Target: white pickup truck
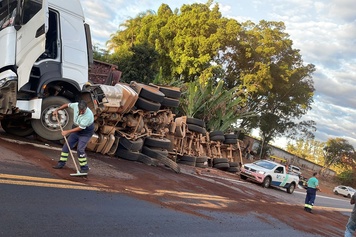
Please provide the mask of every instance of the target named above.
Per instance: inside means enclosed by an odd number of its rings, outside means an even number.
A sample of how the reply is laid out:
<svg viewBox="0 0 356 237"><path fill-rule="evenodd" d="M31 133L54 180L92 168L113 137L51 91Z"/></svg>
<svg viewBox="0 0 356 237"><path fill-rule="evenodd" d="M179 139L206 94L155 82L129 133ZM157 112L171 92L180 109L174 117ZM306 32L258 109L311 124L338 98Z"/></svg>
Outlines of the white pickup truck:
<svg viewBox="0 0 356 237"><path fill-rule="evenodd" d="M241 179L245 180L249 178L250 179L256 182L261 183L263 187L268 188L269 186L273 186L277 187L286 188L288 193L292 194L299 181L299 177L293 174L287 173L285 166L272 161L266 160L259 160L252 163L243 165L241 169L240 175Z"/></svg>

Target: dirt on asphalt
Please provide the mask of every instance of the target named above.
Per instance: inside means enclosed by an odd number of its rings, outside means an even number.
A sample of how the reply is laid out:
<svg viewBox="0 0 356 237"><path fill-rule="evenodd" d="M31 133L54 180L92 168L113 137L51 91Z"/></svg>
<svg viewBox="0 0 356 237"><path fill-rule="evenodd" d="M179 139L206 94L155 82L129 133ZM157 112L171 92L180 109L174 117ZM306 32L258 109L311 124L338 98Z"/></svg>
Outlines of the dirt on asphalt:
<svg viewBox="0 0 356 237"><path fill-rule="evenodd" d="M2 146L19 154L26 158L26 162L31 162L37 166L47 170L57 177L73 181L85 183L107 191L123 193L130 196L176 210L207 218L212 218L207 213L216 211L243 214L252 214L264 221L269 222L265 217L269 215L298 230L317 235L326 236L342 236L348 217L337 210L315 206L313 215L303 210L304 204L288 200L285 195L278 195L279 190L270 190L277 195L271 195L269 191L253 183L246 184L242 183L237 174L229 173L212 168L197 168L189 166L181 165L181 173L177 173L162 165L155 167L140 163L102 155L97 153L88 153L91 170L87 178L70 177L75 170L72 162L68 162L68 166L60 170L53 169L52 166L56 164L59 154L60 144L50 144L49 147L55 146L58 150L43 149L30 145L13 143L2 140ZM323 194L333 194L330 188L335 184L324 182L321 177L320 181ZM275 227L278 228L278 223L274 223Z"/></svg>

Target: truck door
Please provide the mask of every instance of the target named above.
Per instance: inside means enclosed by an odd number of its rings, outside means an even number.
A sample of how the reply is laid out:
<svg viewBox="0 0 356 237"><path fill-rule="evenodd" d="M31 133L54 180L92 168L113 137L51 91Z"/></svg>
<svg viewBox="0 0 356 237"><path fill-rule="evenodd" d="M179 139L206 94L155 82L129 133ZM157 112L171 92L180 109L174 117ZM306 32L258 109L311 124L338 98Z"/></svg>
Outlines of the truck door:
<svg viewBox="0 0 356 237"><path fill-rule="evenodd" d="M21 8L18 9L19 15L17 31L16 65L18 66L18 89L28 82L30 75L31 69L33 65L41 54L45 52L45 38L46 32L48 28L48 4L47 0L21 0L21 4L17 5Z"/></svg>
<svg viewBox="0 0 356 237"><path fill-rule="evenodd" d="M272 179L273 185L278 186L283 186L286 184L283 184L286 176L286 174L283 167L281 166L280 166L276 168L273 175Z"/></svg>

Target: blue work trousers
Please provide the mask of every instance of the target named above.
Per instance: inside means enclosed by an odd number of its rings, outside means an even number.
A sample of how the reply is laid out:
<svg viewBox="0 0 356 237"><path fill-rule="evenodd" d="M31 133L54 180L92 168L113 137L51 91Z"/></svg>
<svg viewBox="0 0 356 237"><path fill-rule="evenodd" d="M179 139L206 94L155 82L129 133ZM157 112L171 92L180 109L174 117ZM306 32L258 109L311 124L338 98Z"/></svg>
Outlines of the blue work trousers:
<svg viewBox="0 0 356 237"><path fill-rule="evenodd" d="M313 188L308 187L307 190L307 194L305 199L305 203L306 205L310 205L311 206L310 208L311 210L312 206L314 206L314 204L316 197L316 190L317 189Z"/></svg>

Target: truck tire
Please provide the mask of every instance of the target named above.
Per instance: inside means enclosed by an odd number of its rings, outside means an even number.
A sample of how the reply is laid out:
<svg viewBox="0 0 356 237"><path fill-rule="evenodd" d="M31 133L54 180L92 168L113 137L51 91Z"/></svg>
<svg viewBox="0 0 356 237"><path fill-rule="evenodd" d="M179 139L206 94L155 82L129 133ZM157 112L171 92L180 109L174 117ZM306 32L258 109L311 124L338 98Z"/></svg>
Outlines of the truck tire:
<svg viewBox="0 0 356 237"><path fill-rule="evenodd" d="M5 132L16 136L25 137L33 134L34 132L33 128L32 127L31 122L30 120L26 121L24 121L24 118L18 118L16 119L12 118L10 119L5 119L1 120L1 125L3 129Z"/></svg>
<svg viewBox="0 0 356 237"><path fill-rule="evenodd" d="M181 95L180 88L178 87L162 87L162 86L158 89L166 95L164 96L174 99L179 99Z"/></svg>
<svg viewBox="0 0 356 237"><path fill-rule="evenodd" d="M55 116L51 115L54 110L62 105L70 102L69 100L63 97L56 96L52 96L44 99L42 103L41 119L35 119L31 120L31 124L36 134L45 139L50 140L59 140L63 138L61 131ZM60 122L64 131L72 128L73 122L73 112L70 108L66 108L58 113Z"/></svg>
<svg viewBox="0 0 356 237"><path fill-rule="evenodd" d="M290 184L290 185L287 189L287 193L292 194L294 192L295 188L295 184L294 183Z"/></svg>
<svg viewBox="0 0 356 237"><path fill-rule="evenodd" d="M191 124L196 125L200 127L205 128L205 122L203 120L195 118L188 117L187 120L187 124Z"/></svg>
<svg viewBox="0 0 356 237"><path fill-rule="evenodd" d="M267 177L263 180L262 187L266 188L270 188L269 187L271 183L271 179L269 176Z"/></svg>
<svg viewBox="0 0 356 237"><path fill-rule="evenodd" d="M191 124L187 124L188 130L194 132L196 132L200 134L206 134L206 129L197 125Z"/></svg>
<svg viewBox="0 0 356 237"><path fill-rule="evenodd" d="M170 107L175 108L179 106L179 101L178 99L174 99L166 97L165 97L163 101L161 102L161 106L166 107Z"/></svg>

